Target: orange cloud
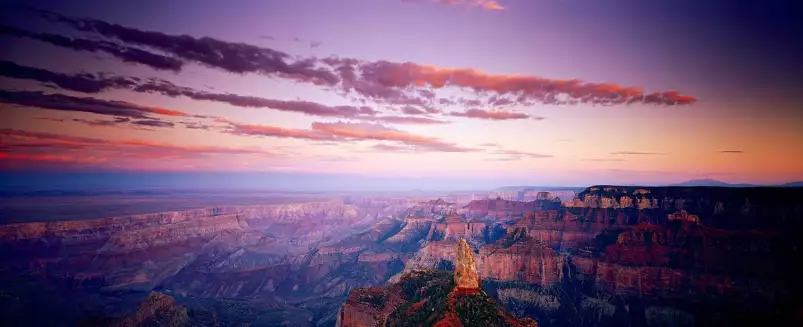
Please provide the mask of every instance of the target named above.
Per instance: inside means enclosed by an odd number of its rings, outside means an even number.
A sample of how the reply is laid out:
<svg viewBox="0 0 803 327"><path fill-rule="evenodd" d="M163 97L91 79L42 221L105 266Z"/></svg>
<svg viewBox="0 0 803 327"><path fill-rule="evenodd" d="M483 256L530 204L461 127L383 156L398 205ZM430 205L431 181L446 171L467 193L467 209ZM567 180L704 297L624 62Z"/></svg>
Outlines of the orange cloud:
<svg viewBox="0 0 803 327"><path fill-rule="evenodd" d="M60 162L83 163L97 163L106 162L108 159L104 157L71 156L67 155L30 154L18 153L0 153L0 160L6 159L9 160L24 160L37 161Z"/></svg>
<svg viewBox="0 0 803 327"><path fill-rule="evenodd" d="M0 159L10 159L43 160L52 161L61 158L67 161L77 161L73 158L92 158L105 157L120 160L124 158L150 159L165 158L195 158L206 155L215 154L249 154L275 156L279 153L258 148L236 148L209 146L186 146L166 143L141 140L112 140L78 137L60 134L42 133L8 129L1 129L0 134L0 142L3 146L2 152L6 155Z"/></svg>
<svg viewBox="0 0 803 327"><path fill-rule="evenodd" d="M190 116L188 113L177 110L174 110L156 107L142 107L143 111L145 111L162 115L170 116L185 117Z"/></svg>
<svg viewBox="0 0 803 327"><path fill-rule="evenodd" d="M485 10L494 11L504 10L505 8L498 3L497 1L491 0L478 0L474 2L473 6L478 6L481 8Z"/></svg>
<svg viewBox="0 0 803 327"><path fill-rule="evenodd" d="M416 143L422 143L439 142L436 138L415 135L405 132L380 125L359 123L345 123L341 122L333 123L324 123L316 122L312 124L312 129L334 135L347 138L364 139L383 140Z"/></svg>
<svg viewBox="0 0 803 327"><path fill-rule="evenodd" d="M430 0L439 4L452 5L468 5L472 7L478 7L484 10L495 11L506 9L497 2L498 1L492 0L475 0L470 3L468 1L460 0ZM418 2L413 0L401 0L404 2Z"/></svg>
<svg viewBox="0 0 803 327"><path fill-rule="evenodd" d="M334 136L350 139L359 140L394 141L422 150L429 150L443 152L465 152L474 151L474 149L461 147L455 144L446 142L436 138L417 135L380 125L376 124L354 123L343 123L345 122L327 123L316 122L311 125L313 130L330 134Z"/></svg>
<svg viewBox="0 0 803 327"><path fill-rule="evenodd" d="M237 135L258 136L264 136L284 138L293 138L324 141L335 139L332 135L307 130L293 129L289 129L265 125L257 125L236 123L225 119L217 119L218 122L227 122L230 126L230 128L224 132Z"/></svg>
<svg viewBox="0 0 803 327"><path fill-rule="evenodd" d="M390 93L378 91L383 87L395 90L403 90L413 87L425 87L440 88L451 86L475 91L479 95L489 91L500 95L509 95L514 96L518 104L531 104L535 102L550 104L575 104L579 103L600 104L628 104L635 103L673 105L685 105L697 102L694 97L683 95L676 91L645 93L640 88L623 86L612 83L595 83L582 81L577 79L563 80L524 75L492 74L469 68L448 68L412 63L396 63L385 61L359 63L360 78L355 83L361 86L353 90L359 94L363 90L371 90L370 93L360 94L372 98L379 94Z"/></svg>
<svg viewBox="0 0 803 327"><path fill-rule="evenodd" d="M387 141L396 142L409 147L409 150L449 152L463 152L474 151L474 149L465 148L433 137L427 137L406 132L378 124L337 122L333 123L314 122L309 130L280 128L276 126L244 124L228 120L224 118L219 118L215 121L229 124L228 128L225 133L248 136L260 136L303 139L317 141L332 141L336 142L357 141Z"/></svg>

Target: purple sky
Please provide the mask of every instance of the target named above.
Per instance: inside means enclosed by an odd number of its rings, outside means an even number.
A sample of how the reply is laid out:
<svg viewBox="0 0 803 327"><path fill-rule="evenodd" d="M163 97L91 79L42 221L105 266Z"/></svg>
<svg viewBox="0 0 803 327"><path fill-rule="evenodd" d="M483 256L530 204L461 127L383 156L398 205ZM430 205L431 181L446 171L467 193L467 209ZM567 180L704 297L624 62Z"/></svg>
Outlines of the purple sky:
<svg viewBox="0 0 803 327"><path fill-rule="evenodd" d="M3 147L0 156L4 170L36 169L64 171L224 171L360 174L368 176L514 182L547 185L580 185L598 183L662 183L708 177L732 182L775 183L803 179L803 121L799 58L803 56L800 10L775 1L734 4L728 1L545 0L451 1L346 0L340 1L149 1L127 2L89 1L18 1L55 13L55 17L9 7L2 12L5 29L0 37L4 67L0 108ZM128 79L129 84L111 84L112 78ZM73 37L69 47L55 37Z"/></svg>

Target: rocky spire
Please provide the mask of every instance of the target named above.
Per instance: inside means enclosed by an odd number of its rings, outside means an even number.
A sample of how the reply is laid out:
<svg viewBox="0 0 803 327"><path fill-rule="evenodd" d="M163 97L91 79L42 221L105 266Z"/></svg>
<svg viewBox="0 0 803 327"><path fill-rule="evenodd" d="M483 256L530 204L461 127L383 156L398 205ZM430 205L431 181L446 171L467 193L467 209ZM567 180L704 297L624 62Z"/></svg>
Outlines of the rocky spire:
<svg viewBox="0 0 803 327"><path fill-rule="evenodd" d="M461 238L458 245L457 258L455 265L455 284L457 289L464 290L479 290L479 279L472 251L465 239Z"/></svg>

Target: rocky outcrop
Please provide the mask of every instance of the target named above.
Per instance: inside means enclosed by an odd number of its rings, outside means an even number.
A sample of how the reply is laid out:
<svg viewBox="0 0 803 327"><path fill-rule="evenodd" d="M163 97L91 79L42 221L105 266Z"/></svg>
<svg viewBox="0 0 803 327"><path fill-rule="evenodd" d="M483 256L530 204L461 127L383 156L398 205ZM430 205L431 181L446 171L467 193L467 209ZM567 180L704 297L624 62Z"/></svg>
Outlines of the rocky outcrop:
<svg viewBox="0 0 803 327"><path fill-rule="evenodd" d="M352 291L343 307L339 310L337 327L412 326L485 326L536 327L538 323L531 319L518 319L499 306L483 291L477 288L469 289L458 287L454 282L464 280L448 272L432 270L416 270L405 274L398 281L381 288L363 288Z"/></svg>
<svg viewBox="0 0 803 327"><path fill-rule="evenodd" d="M483 218L490 216L498 219L511 217L536 210L538 206L536 202L525 202L505 200L497 198L499 199L479 200L472 201L464 207L459 209L457 213L473 218Z"/></svg>
<svg viewBox="0 0 803 327"><path fill-rule="evenodd" d="M153 292L141 302L139 307L135 313L129 316L121 318L109 324L108 327L133 327L154 324L167 327L174 326L182 326L186 325L189 319L186 309L178 305L173 298L164 294L157 292ZM158 318L163 318L157 323L154 322Z"/></svg>
<svg viewBox="0 0 803 327"><path fill-rule="evenodd" d="M419 242L430 234L430 230L435 223L435 220L431 218L419 218L409 217L404 219L403 228L397 233L389 238L384 242L391 243L398 243L407 244Z"/></svg>
<svg viewBox="0 0 803 327"><path fill-rule="evenodd" d="M404 301L400 294L385 287L366 287L353 290L349 295L339 312L336 324L337 327L374 327L385 326L386 319L397 307L401 305Z"/></svg>
<svg viewBox="0 0 803 327"><path fill-rule="evenodd" d="M418 251L405 263L406 270L429 269L448 269L450 270L454 268L454 263L457 259L457 247L458 243L452 240L447 240L443 241L435 241L429 243Z"/></svg>
<svg viewBox="0 0 803 327"><path fill-rule="evenodd" d="M469 292L473 292L479 290L479 279L475 262L472 254L472 250L464 239L460 239L458 243L457 256L455 264L455 284L458 290Z"/></svg>

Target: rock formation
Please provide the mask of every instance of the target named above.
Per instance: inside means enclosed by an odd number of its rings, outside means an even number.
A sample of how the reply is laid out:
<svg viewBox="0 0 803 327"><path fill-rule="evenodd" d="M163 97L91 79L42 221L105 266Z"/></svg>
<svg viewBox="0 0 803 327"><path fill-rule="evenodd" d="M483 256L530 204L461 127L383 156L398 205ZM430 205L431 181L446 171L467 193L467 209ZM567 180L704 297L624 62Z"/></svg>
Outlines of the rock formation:
<svg viewBox="0 0 803 327"><path fill-rule="evenodd" d="M455 263L455 272L454 276L455 280L455 284L457 288L466 292L471 292L479 290L479 279L472 251L465 239L460 239L458 245L456 262Z"/></svg>
<svg viewBox="0 0 803 327"><path fill-rule="evenodd" d="M109 327L136 327L150 324L167 327L178 326L185 326L188 322L188 317L186 308L180 307L173 298L164 294L157 292L151 292L141 303L137 311L132 315L116 320L109 324Z"/></svg>
<svg viewBox="0 0 803 327"><path fill-rule="evenodd" d="M537 322L530 318L518 319L507 312L480 289L467 290L456 285L454 276L447 271L427 270L417 270L404 274L398 281L382 287L362 288L353 290L338 313L337 327L419 326L477 326L510 327L537 327Z"/></svg>
<svg viewBox="0 0 803 327"><path fill-rule="evenodd" d="M478 218L482 219L490 216L495 219L499 219L511 217L522 214L525 212L536 210L537 206L536 202L524 202L497 199L487 200L474 200L456 212L459 214L463 214L468 218Z"/></svg>

